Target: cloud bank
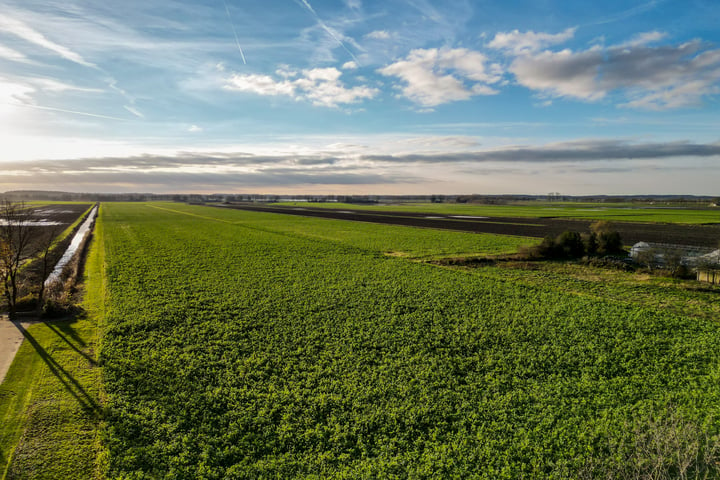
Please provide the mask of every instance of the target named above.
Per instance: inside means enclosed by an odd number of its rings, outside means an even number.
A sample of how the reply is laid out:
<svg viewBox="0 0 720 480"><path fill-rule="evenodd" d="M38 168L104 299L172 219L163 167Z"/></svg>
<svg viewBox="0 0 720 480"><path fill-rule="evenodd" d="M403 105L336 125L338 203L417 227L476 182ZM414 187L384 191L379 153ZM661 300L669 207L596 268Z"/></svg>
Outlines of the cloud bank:
<svg viewBox="0 0 720 480"><path fill-rule="evenodd" d="M630 42L605 48L595 47L579 51L565 49L558 51L545 50L537 53L521 53L508 68L519 84L547 96L572 98L587 101L597 101L613 93L620 96L620 106L657 110L694 106L700 104L702 97L720 93L720 49L706 49L701 42L695 41L674 45L652 46L648 44L664 37L658 32L651 32L634 37Z"/></svg>
<svg viewBox="0 0 720 480"><path fill-rule="evenodd" d="M51 188L61 183L80 191L136 191L140 189L164 192L171 191L259 191L272 187L295 189L309 186L331 190L344 185L359 186L367 191L385 185L397 186L450 184L453 178L463 178L467 181L528 175L556 175L560 172L573 172L577 175L624 172L631 176L643 176L648 169L654 172L676 171L680 168L673 159L681 158L690 163L713 161L720 158L720 143L671 142L667 143L635 143L622 140L604 140L591 139L534 146L512 145L499 148L480 150L386 154L350 153L339 148L335 153L319 152L304 154L262 155L244 152L182 152L172 155L151 155L64 160L0 163L0 188L5 190L23 188ZM717 177L717 169L705 172L708 178ZM688 165L687 170L701 167Z"/></svg>

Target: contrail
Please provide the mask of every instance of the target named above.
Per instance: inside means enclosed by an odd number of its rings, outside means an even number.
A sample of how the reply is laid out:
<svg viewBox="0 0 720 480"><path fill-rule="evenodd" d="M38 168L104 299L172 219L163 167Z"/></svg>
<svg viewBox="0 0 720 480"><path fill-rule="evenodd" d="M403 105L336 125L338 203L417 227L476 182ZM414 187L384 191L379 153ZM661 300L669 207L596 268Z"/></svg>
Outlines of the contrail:
<svg viewBox="0 0 720 480"><path fill-rule="evenodd" d="M325 23L318 19L318 21L320 24L331 37L336 40L341 47L351 56L353 60L356 64L360 65L360 63L356 57L334 33Z"/></svg>
<svg viewBox="0 0 720 480"><path fill-rule="evenodd" d="M242 60L245 65L247 64L243 51L240 45L236 29L232 20L227 2L226 0L223 0L223 4L224 4L227 16L233 32L237 47L241 55Z"/></svg>
<svg viewBox="0 0 720 480"><path fill-rule="evenodd" d="M317 14L307 0L301 0L302 2L311 13L317 17Z"/></svg>
<svg viewBox="0 0 720 480"><path fill-rule="evenodd" d="M584 26L593 26L611 23L644 13L658 6L659 4L664 3L665 0L653 0L618 13L612 16L603 18L599 20L582 25Z"/></svg>
<svg viewBox="0 0 720 480"><path fill-rule="evenodd" d="M324 21L320 18L316 12L307 0L300 0L307 10L313 15L320 26L350 55L350 57L354 60L356 64L360 65L360 63L355 56L346 46L335 34L331 28L327 26Z"/></svg>
<svg viewBox="0 0 720 480"><path fill-rule="evenodd" d="M67 113L85 116L121 121L127 121L128 119L104 115L72 110L63 109L59 108L36 105L29 104L25 103L20 103L2 102L2 104L32 108L42 110L54 111Z"/></svg>

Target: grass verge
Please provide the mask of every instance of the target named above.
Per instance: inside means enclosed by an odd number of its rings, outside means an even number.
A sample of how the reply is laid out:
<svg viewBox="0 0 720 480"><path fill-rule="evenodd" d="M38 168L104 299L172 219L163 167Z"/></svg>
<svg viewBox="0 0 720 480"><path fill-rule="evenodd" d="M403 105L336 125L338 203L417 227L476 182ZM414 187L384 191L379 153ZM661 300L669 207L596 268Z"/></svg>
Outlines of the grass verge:
<svg viewBox="0 0 720 480"><path fill-rule="evenodd" d="M73 318L36 324L22 329L25 339L0 389L0 477L4 480L73 478L94 479L103 478L102 458L98 432L102 418L100 369L97 365L95 347L97 343L104 296L103 264L104 258L101 226L98 225L86 266L83 312Z"/></svg>

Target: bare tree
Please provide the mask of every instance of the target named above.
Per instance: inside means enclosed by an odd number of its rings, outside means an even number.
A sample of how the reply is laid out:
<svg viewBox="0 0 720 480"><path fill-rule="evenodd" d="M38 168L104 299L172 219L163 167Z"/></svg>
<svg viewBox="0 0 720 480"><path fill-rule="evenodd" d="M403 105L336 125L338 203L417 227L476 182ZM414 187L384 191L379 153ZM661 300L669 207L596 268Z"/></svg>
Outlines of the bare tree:
<svg viewBox="0 0 720 480"><path fill-rule="evenodd" d="M4 292L8 305L10 319L15 319L17 299L20 286L19 277L21 266L31 253L30 243L32 238L31 231L31 214L24 204L11 202L5 199L0 204L0 277L4 288Z"/></svg>
<svg viewBox="0 0 720 480"><path fill-rule="evenodd" d="M39 267L39 278L37 282L38 286L37 310L39 315L43 308L45 293L45 282L52 270L54 265L50 254L56 238L60 232L61 227L56 226L45 229L40 237L40 241L38 257Z"/></svg>

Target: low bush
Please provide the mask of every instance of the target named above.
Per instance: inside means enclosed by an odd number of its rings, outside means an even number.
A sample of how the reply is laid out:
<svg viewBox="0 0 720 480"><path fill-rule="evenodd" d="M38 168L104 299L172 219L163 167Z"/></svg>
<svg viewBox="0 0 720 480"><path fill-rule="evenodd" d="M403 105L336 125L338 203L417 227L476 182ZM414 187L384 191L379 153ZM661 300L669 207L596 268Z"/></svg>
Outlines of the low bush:
<svg viewBox="0 0 720 480"><path fill-rule="evenodd" d="M565 231L556 237L546 236L539 245L524 248L519 251L519 257L527 259L569 259L580 258L584 256L603 255L614 255L623 253L621 237L618 232L611 229L608 222L595 222L591 227L591 232L583 234L575 231Z"/></svg>

